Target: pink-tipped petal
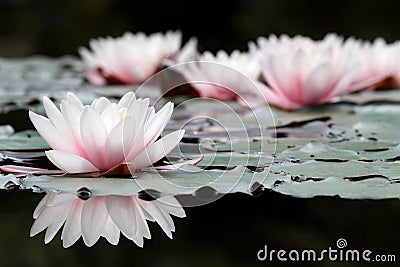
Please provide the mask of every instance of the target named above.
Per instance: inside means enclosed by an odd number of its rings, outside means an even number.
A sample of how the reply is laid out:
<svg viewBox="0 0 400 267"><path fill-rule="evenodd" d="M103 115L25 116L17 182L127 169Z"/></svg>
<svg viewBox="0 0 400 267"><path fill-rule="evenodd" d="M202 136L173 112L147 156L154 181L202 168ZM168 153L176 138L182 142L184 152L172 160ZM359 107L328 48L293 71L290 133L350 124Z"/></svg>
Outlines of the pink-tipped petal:
<svg viewBox="0 0 400 267"><path fill-rule="evenodd" d="M330 84L331 74L330 72L331 70L329 63L322 63L313 70L308 77L305 82L302 94L301 103L315 103L323 96L327 94L327 91L331 90L334 84Z"/></svg>
<svg viewBox="0 0 400 267"><path fill-rule="evenodd" d="M86 106L83 110L80 121L80 129L82 141L89 160L93 165L100 169L105 165L105 146L107 139L107 131L103 122L99 114L94 111L91 107Z"/></svg>
<svg viewBox="0 0 400 267"><path fill-rule="evenodd" d="M91 172L100 171L94 165L87 160L74 154L62 151L54 150L49 151L45 151L46 155L51 162L60 169L67 173L87 173Z"/></svg>

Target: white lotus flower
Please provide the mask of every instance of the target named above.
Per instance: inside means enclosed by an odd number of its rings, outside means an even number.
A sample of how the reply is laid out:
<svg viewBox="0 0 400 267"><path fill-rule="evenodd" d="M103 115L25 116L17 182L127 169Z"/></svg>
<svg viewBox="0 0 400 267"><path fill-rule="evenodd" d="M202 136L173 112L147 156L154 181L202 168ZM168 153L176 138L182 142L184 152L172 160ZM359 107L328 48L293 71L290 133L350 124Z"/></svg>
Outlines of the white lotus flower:
<svg viewBox="0 0 400 267"><path fill-rule="evenodd" d="M187 82L197 91L200 96L226 100L234 99L238 96L242 96L244 94L248 94L252 86L251 80L256 80L260 73L260 67L259 60L254 54L244 53L235 50L229 55L224 51L219 51L215 56L209 52L205 52L198 57L198 61L180 65L173 69L182 74Z"/></svg>
<svg viewBox="0 0 400 267"><path fill-rule="evenodd" d="M279 39L273 35L268 38L261 37L257 40L258 50L253 44L251 47L252 51L259 54L262 60L262 71L263 77L270 90L263 90L269 103L287 109L294 109L313 104L318 104L335 101L342 94L348 93L367 88L378 82L383 78L380 75L359 79L361 69L363 61L361 49L362 45L359 41L352 39L344 40L336 35L330 34L320 41L314 41L309 38L298 36L291 38L283 34Z"/></svg>
<svg viewBox="0 0 400 267"><path fill-rule="evenodd" d="M185 51L182 56L178 53L181 43L181 33L177 31L175 32L170 31L165 34L159 33L155 33L148 36L141 32L134 34L127 32L123 36L115 38L109 37L96 39L90 41L90 47L91 51L83 47L78 50L85 64L85 74L89 81L96 85L103 85L115 83L121 84L138 84L143 82L157 72L162 66L165 59L176 56L187 58L190 51Z"/></svg>
<svg viewBox="0 0 400 267"><path fill-rule="evenodd" d="M46 96L42 99L48 118L29 112L30 119L39 133L53 150L46 151L46 155L51 162L66 173L85 173L109 170L122 164L128 164L131 170L142 169L158 161L171 151L179 142L183 136L184 130L175 131L157 140L170 118L173 110L173 103L168 103L156 113L154 107L149 106L149 99L137 99L132 91L123 96L118 103L113 103L104 97L94 100L91 105L84 106L80 100L72 93L67 93L67 99L62 101L60 106L61 112Z"/></svg>
<svg viewBox="0 0 400 267"><path fill-rule="evenodd" d="M176 230L170 214L179 217L185 217L185 212L177 200L172 196L164 196L156 200L150 201L146 201L134 196L95 196L85 201L72 194L59 194L52 192L48 192L40 202L36 208L33 215L35 220L30 232L31 237L46 229L45 240L46 244L50 242L61 228L64 225L61 236L64 247L70 247L82 236L84 243L89 247L94 245L98 241L100 237L105 237L109 243L114 245L118 244L121 233L127 238L135 242L138 246L143 247L143 238L151 238L149 229L146 220L155 221L159 224L168 237L172 239L172 233Z"/></svg>

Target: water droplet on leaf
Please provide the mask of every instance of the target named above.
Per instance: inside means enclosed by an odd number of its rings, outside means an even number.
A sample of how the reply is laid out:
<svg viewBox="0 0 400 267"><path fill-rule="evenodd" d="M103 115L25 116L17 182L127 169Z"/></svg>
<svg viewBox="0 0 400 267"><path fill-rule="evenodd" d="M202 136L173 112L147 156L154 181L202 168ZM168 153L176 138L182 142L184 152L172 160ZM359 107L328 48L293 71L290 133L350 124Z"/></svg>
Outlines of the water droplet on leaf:
<svg viewBox="0 0 400 267"><path fill-rule="evenodd" d="M78 189L76 193L76 194L80 199L84 200L88 200L92 195L91 191L87 188L85 187L81 187L83 188Z"/></svg>
<svg viewBox="0 0 400 267"><path fill-rule="evenodd" d="M4 188L6 191L7 192L11 192L15 190L16 189L18 189L18 185L17 185L13 182L12 181L8 181L4 186Z"/></svg>

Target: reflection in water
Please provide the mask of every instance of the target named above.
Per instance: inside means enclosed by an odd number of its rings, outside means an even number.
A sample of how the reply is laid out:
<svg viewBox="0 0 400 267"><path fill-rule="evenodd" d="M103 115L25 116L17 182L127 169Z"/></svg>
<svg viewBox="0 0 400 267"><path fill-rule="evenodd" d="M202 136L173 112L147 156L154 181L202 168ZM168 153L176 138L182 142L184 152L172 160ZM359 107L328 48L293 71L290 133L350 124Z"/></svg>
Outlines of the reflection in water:
<svg viewBox="0 0 400 267"><path fill-rule="evenodd" d="M172 234L175 230L174 223L170 215L181 217L185 217L185 211L174 196L169 195L158 198L157 200L147 201L140 199L136 196L120 196L116 195L102 196L94 196L85 201L73 194L59 194L52 192L48 192L36 208L33 215L35 221L31 229L30 235L33 236L46 229L45 240L46 244L50 242L61 228L64 225L61 236L64 247L70 247L82 236L84 243L89 247L94 245L98 241L100 237L104 237L110 243L114 245L118 244L121 233L129 239L135 242L138 246L143 247L144 237L150 239L151 235L146 220L157 222L169 238L172 238Z"/></svg>

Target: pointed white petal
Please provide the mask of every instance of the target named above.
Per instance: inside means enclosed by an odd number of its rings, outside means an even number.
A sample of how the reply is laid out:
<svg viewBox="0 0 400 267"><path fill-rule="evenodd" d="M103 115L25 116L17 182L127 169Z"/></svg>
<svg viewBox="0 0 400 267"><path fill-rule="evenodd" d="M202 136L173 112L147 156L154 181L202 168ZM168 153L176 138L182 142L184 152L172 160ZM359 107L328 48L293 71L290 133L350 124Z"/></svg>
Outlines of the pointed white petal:
<svg viewBox="0 0 400 267"><path fill-rule="evenodd" d="M66 124L63 116L60 111L49 98L45 96L44 98L43 96L43 104L48 118L53 125L58 131L64 135L69 138L69 141L74 140L70 138L73 136L71 131L68 128Z"/></svg>
<svg viewBox="0 0 400 267"><path fill-rule="evenodd" d="M113 221L112 220L110 216L109 216L105 225L102 236L106 238L108 242L112 244L113 245L117 245L119 241L120 235L120 231Z"/></svg>
<svg viewBox="0 0 400 267"><path fill-rule="evenodd" d="M56 166L62 170L67 173L85 173L99 171L96 167L87 160L74 154L69 153L61 151L53 150L49 151L45 151L46 155L51 162Z"/></svg>
<svg viewBox="0 0 400 267"><path fill-rule="evenodd" d="M96 100L94 103L93 101L94 107L91 107L99 114L101 114L111 103L107 98L103 97L97 99Z"/></svg>
<svg viewBox="0 0 400 267"><path fill-rule="evenodd" d="M78 151L79 155L86 156L83 145L80 132L80 122L81 110L75 105L65 100L62 100L61 103L60 108L67 126L70 130L72 134L74 140L73 145L74 145L76 150Z"/></svg>
<svg viewBox="0 0 400 267"><path fill-rule="evenodd" d="M105 107L101 114L101 119L102 119L107 130L107 133L110 133L117 123L120 122L120 118L119 113L117 108L117 104L113 103Z"/></svg>
<svg viewBox="0 0 400 267"><path fill-rule="evenodd" d="M52 240L64 223L66 219L69 212L70 207L72 203L73 202L70 202L63 205L59 206L60 211L62 210L59 215L55 217L52 222L48 227L46 231L45 238L45 244L47 244Z"/></svg>
<svg viewBox="0 0 400 267"><path fill-rule="evenodd" d="M64 213L65 211L62 206L57 206L53 207L47 207L42 211L33 224L31 228L30 235L31 237L37 234L45 229L51 224L52 224L55 219L56 218L62 215L63 211Z"/></svg>
<svg viewBox="0 0 400 267"><path fill-rule="evenodd" d="M145 127L138 128L136 137L135 138L135 142L133 147L129 153L127 157L127 161L131 161L148 146L152 143L158 138L165 127L171 116L173 109L173 103L169 102L159 111L157 112L151 120L147 122Z"/></svg>
<svg viewBox="0 0 400 267"><path fill-rule="evenodd" d="M132 195L132 199L134 206L136 214L137 222L137 227L136 236L140 237L144 237L148 239L152 238L151 237L150 231L148 225L146 221L146 217L141 206L140 205L137 199L137 197L133 196Z"/></svg>
<svg viewBox="0 0 400 267"><path fill-rule="evenodd" d="M76 106L80 112L82 110L84 106L83 105L80 99L74 94L70 92L68 92L67 95L67 101Z"/></svg>
<svg viewBox="0 0 400 267"><path fill-rule="evenodd" d="M55 194L53 193L46 193L46 194L41 200L35 209L33 213L33 218L36 219L43 211L46 207L46 203L48 198L49 198L49 194Z"/></svg>
<svg viewBox="0 0 400 267"><path fill-rule="evenodd" d="M127 238L132 240L134 238L136 230L136 220L135 211L133 206L132 199L128 196L107 196L106 202L107 208L111 218L115 224Z"/></svg>
<svg viewBox="0 0 400 267"><path fill-rule="evenodd" d="M36 129L43 138L49 145L50 147L54 149L68 152L73 153L75 152L74 147L69 141L65 135L58 130L51 124L50 120L33 112L29 111L29 116Z"/></svg>
<svg viewBox="0 0 400 267"><path fill-rule="evenodd" d="M135 169L141 169L150 165L156 162L165 156L175 148L182 138L184 134L184 130L179 130L174 132L167 135L149 146L144 150L135 158L129 164L135 167Z"/></svg>
<svg viewBox="0 0 400 267"><path fill-rule="evenodd" d="M142 127L146 118L146 112L148 108L149 104L149 100L147 97L146 99L142 99L132 100L129 105L127 109L127 115L133 115L138 126Z"/></svg>
<svg viewBox="0 0 400 267"><path fill-rule="evenodd" d="M81 217L82 209L84 201L80 199L76 199L72 204L69 211L62 233L63 247L66 248L71 246L80 238L81 234Z"/></svg>
<svg viewBox="0 0 400 267"><path fill-rule="evenodd" d="M127 108L129 108L128 107L132 101L136 100L136 98L134 92L128 92L122 97L118 103L118 109Z"/></svg>
<svg viewBox="0 0 400 267"><path fill-rule="evenodd" d="M108 213L106 205L106 198L102 196L93 197L88 200L84 202L82 210L81 221L82 236L85 244L90 247L94 245L97 242L101 235L108 218Z"/></svg>
<svg viewBox="0 0 400 267"><path fill-rule="evenodd" d="M172 234L169 222L158 208L153 202L154 201L146 201L139 199L138 200L138 201L144 210L146 210L155 220L160 226L167 236L172 239Z"/></svg>
<svg viewBox="0 0 400 267"><path fill-rule="evenodd" d="M157 206L162 210L177 217L182 218L186 217L185 211L181 205L175 197L171 195L167 195L159 198L158 201Z"/></svg>

